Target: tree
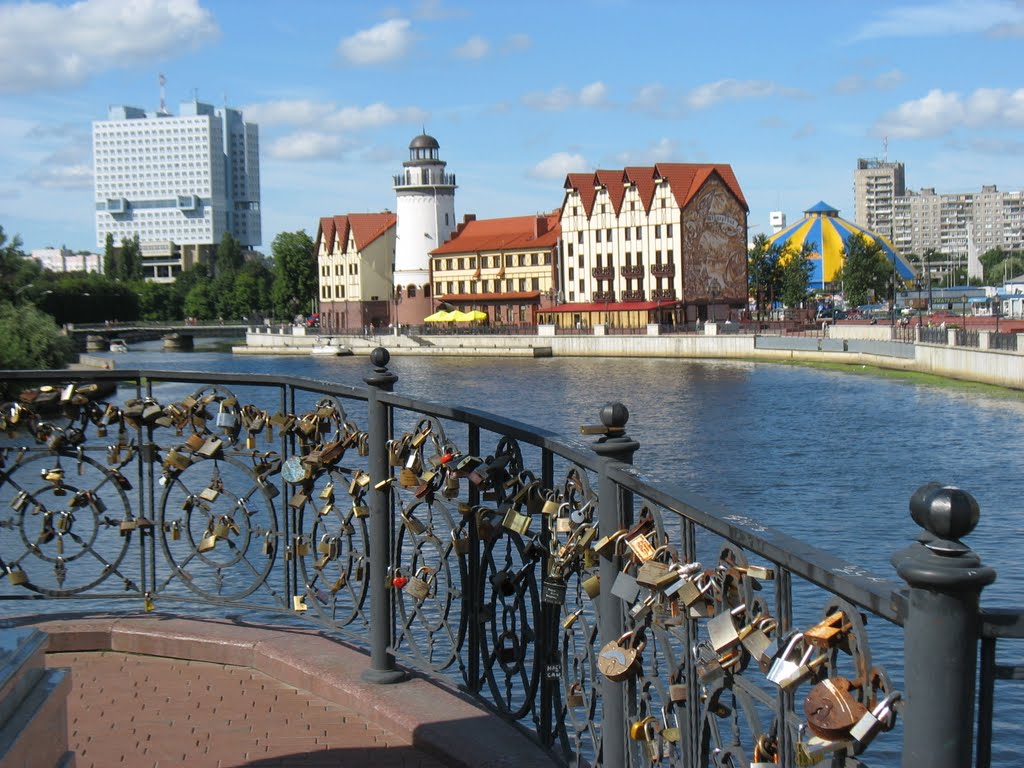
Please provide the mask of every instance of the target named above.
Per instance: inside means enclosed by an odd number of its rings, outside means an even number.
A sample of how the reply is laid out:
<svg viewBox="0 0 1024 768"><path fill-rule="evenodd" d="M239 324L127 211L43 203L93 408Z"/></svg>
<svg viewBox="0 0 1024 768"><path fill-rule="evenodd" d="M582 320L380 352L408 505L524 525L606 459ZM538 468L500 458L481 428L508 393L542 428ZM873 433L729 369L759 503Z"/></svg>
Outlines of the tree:
<svg viewBox="0 0 1024 768"><path fill-rule="evenodd" d="M180 320L183 316L183 310L184 296L180 294L175 284L138 281L132 286L138 296L139 312L139 319L147 321L169 321Z"/></svg>
<svg viewBox="0 0 1024 768"><path fill-rule="evenodd" d="M137 233L131 238L121 238L120 272L115 278L126 281L142 279L143 275L141 247L139 237Z"/></svg>
<svg viewBox="0 0 1024 768"><path fill-rule="evenodd" d="M295 233L284 232L277 235L272 244L274 267L273 299L275 308L279 316L289 318L305 312L317 294L318 288L317 265L313 241L303 229Z"/></svg>
<svg viewBox="0 0 1024 768"><path fill-rule="evenodd" d="M872 296L886 296L893 274L893 266L885 254L880 243L859 233L854 233L847 240L843 250L843 265L835 278L842 281L847 302L851 306L865 305Z"/></svg>
<svg viewBox="0 0 1024 768"><path fill-rule="evenodd" d="M213 319L216 315L216 309L213 290L209 283L196 283L189 291L184 300L183 311L187 317L193 317L203 320Z"/></svg>
<svg viewBox="0 0 1024 768"><path fill-rule="evenodd" d="M21 239L17 234L9 243L1 225L0 227L0 300L14 301L31 284L42 274L42 269L36 260L27 257L21 249L22 243Z"/></svg>
<svg viewBox="0 0 1024 768"><path fill-rule="evenodd" d="M6 302L0 302L0 369L44 369L63 368L71 359L73 353L71 340L62 334L53 319L30 304L16 305Z"/></svg>
<svg viewBox="0 0 1024 768"><path fill-rule="evenodd" d="M759 319L765 306L771 307L781 289L781 275L780 260L783 250L778 243L770 244L766 235L760 234L755 237L748 254L748 280L749 292L756 302Z"/></svg>
<svg viewBox="0 0 1024 768"><path fill-rule="evenodd" d="M792 247L786 249L782 258L783 264L781 268L780 291L780 297L786 307L797 307L803 305L808 296L811 276L813 272L813 265L811 261L811 256L814 252L813 245L805 241L799 250Z"/></svg>
<svg viewBox="0 0 1024 768"><path fill-rule="evenodd" d="M112 279L116 279L121 270L120 261L114 246L114 237L112 232L108 232L105 239L103 262L103 273Z"/></svg>
<svg viewBox="0 0 1024 768"><path fill-rule="evenodd" d="M244 265L244 256L240 242L229 232L225 232L215 254L214 270L216 274L238 271Z"/></svg>

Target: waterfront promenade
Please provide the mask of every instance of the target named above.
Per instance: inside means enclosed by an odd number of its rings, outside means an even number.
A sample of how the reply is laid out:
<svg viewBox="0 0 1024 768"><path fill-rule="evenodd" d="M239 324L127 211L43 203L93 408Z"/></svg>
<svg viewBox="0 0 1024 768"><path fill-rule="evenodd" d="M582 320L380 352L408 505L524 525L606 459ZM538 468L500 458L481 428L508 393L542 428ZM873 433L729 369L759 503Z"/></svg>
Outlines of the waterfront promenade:
<svg viewBox="0 0 1024 768"><path fill-rule="evenodd" d="M151 614L143 617L49 618L10 620L5 624L37 627L50 635L46 666L71 668L72 690L68 700L69 748L76 753L76 768L115 766L217 768L229 766L258 766L266 768L376 766L387 768L441 768L445 766L548 766L554 764L518 731L457 692L421 678L383 687L362 682L360 675L369 661L362 652L313 630L260 626L243 621L191 620Z"/></svg>

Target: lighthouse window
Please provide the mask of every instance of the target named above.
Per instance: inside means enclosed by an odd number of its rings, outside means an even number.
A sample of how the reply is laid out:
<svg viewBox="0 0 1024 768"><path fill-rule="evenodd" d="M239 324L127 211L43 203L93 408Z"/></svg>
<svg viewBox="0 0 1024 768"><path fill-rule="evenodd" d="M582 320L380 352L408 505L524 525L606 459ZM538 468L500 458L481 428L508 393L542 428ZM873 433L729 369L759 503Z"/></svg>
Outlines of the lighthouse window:
<svg viewBox="0 0 1024 768"><path fill-rule="evenodd" d="M447 213L445 213L445 224L446 226L449 225L449 214Z"/></svg>

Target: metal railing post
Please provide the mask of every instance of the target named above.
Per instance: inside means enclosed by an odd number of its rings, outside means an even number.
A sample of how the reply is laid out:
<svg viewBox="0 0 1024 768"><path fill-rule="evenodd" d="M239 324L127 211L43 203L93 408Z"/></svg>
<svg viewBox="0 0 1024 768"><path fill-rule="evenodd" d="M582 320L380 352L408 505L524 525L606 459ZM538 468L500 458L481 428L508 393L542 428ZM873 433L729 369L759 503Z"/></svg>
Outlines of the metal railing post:
<svg viewBox="0 0 1024 768"><path fill-rule="evenodd" d="M594 452L604 459L600 466L598 488L599 503L598 512L599 529L602 535L607 535L631 524L631 504L624 504L620 490L608 475L608 467L612 462L631 463L639 444L624 433L629 416L627 408L622 403L610 403L601 409L600 416L604 433L593 446ZM602 764L606 766L627 766L626 747L627 717L623 684L601 676L600 687L602 700L601 739ZM599 633L598 648L623 635L625 625L621 599L611 593L611 587L622 566L622 557L614 554L600 557L600 582L602 586L598 601L599 607L598 627Z"/></svg>
<svg viewBox="0 0 1024 768"><path fill-rule="evenodd" d="M995 570L982 565L980 557L959 539L973 531L980 515L975 497L959 488L931 483L919 488L910 499L910 515L925 531L914 544L891 557L898 574L910 585L907 614L904 626L905 660L905 705L903 709L904 737L902 764L905 768L927 765L931 768L960 768L971 765L980 621L979 606L981 590L996 579Z"/></svg>
<svg viewBox="0 0 1024 768"><path fill-rule="evenodd" d="M406 679L406 673L396 668L394 655L389 652L392 638L392 592L387 584L391 545L391 522L390 483L378 488L378 484L392 476L387 454L387 442L389 438L389 407L378 400L378 392L391 392L398 377L387 370L390 354L384 347L378 347L371 352L370 359L375 368L373 373L364 380L368 386L368 404L367 427L369 434L369 448L368 467L371 483L367 496L370 519L369 523L370 637L370 667L363 671L362 679L370 683L386 684L400 682Z"/></svg>

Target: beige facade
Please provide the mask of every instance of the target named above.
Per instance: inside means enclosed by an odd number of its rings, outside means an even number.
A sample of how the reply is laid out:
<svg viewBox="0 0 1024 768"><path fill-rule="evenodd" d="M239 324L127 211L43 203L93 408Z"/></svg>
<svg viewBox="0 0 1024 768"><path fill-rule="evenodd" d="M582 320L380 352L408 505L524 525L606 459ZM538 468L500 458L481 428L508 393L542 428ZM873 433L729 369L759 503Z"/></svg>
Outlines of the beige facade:
<svg viewBox="0 0 1024 768"><path fill-rule="evenodd" d="M319 280L319 307L321 327L328 332L386 326L391 321L392 285L392 268L395 250L396 214L386 212L377 214L352 214L321 219L315 242Z"/></svg>
<svg viewBox="0 0 1024 768"><path fill-rule="evenodd" d="M487 313L491 325L534 325L538 311L551 305L557 295L556 266L559 237L558 216L556 212L547 215L478 220L471 215L467 216L450 241L431 253L431 279L437 303L465 311L478 310Z"/></svg>

